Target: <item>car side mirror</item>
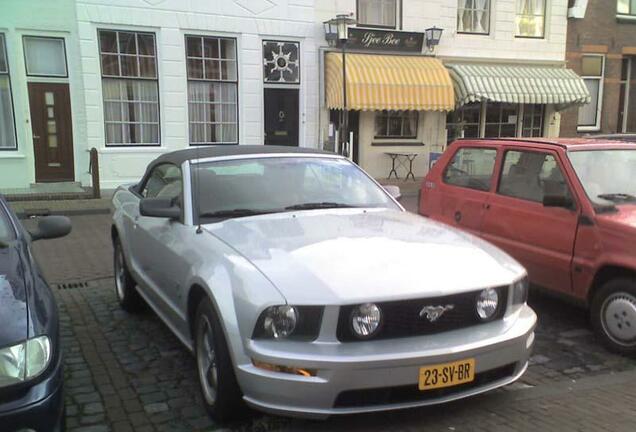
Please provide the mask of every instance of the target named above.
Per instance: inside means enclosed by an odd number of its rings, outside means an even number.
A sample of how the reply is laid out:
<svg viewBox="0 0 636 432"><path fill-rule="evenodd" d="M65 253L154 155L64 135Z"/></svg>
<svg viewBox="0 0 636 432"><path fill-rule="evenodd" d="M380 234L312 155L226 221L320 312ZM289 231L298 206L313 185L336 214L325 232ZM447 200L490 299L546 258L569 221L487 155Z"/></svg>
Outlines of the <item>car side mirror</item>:
<svg viewBox="0 0 636 432"><path fill-rule="evenodd" d="M29 231L32 241L35 241L43 239L52 239L64 237L70 233L72 229L72 226L69 218L64 216L47 216L39 218L37 228Z"/></svg>
<svg viewBox="0 0 636 432"><path fill-rule="evenodd" d="M181 208L175 204L175 200L168 198L141 198L139 206L140 216L163 218L166 218L171 220L175 220L181 218Z"/></svg>
<svg viewBox="0 0 636 432"><path fill-rule="evenodd" d="M543 200L543 207L559 207L569 209L573 208L573 200L569 196L563 195L544 195Z"/></svg>
<svg viewBox="0 0 636 432"><path fill-rule="evenodd" d="M391 185L385 185L384 188L388 194L398 201L401 200L402 196L401 194L400 187L399 186Z"/></svg>

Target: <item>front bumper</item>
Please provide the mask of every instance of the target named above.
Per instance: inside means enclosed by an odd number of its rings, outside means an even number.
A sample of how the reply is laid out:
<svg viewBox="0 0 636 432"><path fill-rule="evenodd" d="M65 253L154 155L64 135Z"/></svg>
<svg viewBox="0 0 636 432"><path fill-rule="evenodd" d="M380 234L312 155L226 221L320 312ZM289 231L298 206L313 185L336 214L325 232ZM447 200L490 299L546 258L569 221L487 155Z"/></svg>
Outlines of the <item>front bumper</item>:
<svg viewBox="0 0 636 432"><path fill-rule="evenodd" d="M310 377L267 371L248 364L238 365L237 377L247 403L257 409L277 414L305 417L322 418L332 415L399 409L442 403L478 394L513 382L525 372L533 343L537 316L529 306L523 306L519 310L500 321L434 335L390 340L344 343L318 341L311 343L249 340L247 348L248 354L254 360L279 365L317 370L317 375ZM420 367L456 361L470 358L475 359L475 382L445 389L420 392L417 388Z"/></svg>
<svg viewBox="0 0 636 432"><path fill-rule="evenodd" d="M0 392L0 430L8 432L28 430L39 432L59 432L59 427L63 424L64 412L63 377L62 356L58 355L57 361L54 367L48 372L46 377L35 384L24 389L11 390L4 393Z"/></svg>

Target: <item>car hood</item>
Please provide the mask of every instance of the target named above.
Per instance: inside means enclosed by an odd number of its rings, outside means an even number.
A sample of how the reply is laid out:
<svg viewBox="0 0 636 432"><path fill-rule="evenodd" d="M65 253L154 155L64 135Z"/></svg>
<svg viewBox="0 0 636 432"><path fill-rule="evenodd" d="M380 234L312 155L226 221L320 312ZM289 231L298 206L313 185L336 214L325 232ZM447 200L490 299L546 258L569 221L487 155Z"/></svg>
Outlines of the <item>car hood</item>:
<svg viewBox="0 0 636 432"><path fill-rule="evenodd" d="M27 297L24 280L24 272L19 253L17 248L13 246L0 249L0 347L9 346L23 341L27 338L28 324L27 313L28 315Z"/></svg>
<svg viewBox="0 0 636 432"><path fill-rule="evenodd" d="M623 204L615 206L616 212L607 212L599 214L598 217L599 219L615 224L621 225L629 229L636 229L636 204Z"/></svg>
<svg viewBox="0 0 636 432"><path fill-rule="evenodd" d="M378 209L340 209L283 213L227 220L205 226L206 230L246 257L265 275L291 304L342 304L366 301L379 301L443 295L480 288L508 284L525 273L524 269L504 252L478 238L417 215L401 211Z"/></svg>

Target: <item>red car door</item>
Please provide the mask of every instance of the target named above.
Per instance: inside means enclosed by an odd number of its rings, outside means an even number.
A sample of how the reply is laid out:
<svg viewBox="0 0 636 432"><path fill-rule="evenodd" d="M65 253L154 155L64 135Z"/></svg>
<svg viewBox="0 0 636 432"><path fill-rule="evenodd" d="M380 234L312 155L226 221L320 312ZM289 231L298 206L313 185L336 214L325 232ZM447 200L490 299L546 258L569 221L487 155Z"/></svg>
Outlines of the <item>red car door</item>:
<svg viewBox="0 0 636 432"><path fill-rule="evenodd" d="M488 201L492 185L494 169L497 157L497 150L493 147L478 147L455 144L457 147L452 157L443 165L437 166L433 176L429 177L425 181L420 212L440 221L469 231L475 234L479 234L486 205Z"/></svg>
<svg viewBox="0 0 636 432"><path fill-rule="evenodd" d="M550 289L570 293L572 288L571 277L571 265L579 214L572 190L557 152L547 150L507 147L504 151L501 172L496 189L487 205L481 231L482 237L505 250L525 266L533 283ZM551 207L544 205L544 196L556 197L566 197L571 202L571 206Z"/></svg>

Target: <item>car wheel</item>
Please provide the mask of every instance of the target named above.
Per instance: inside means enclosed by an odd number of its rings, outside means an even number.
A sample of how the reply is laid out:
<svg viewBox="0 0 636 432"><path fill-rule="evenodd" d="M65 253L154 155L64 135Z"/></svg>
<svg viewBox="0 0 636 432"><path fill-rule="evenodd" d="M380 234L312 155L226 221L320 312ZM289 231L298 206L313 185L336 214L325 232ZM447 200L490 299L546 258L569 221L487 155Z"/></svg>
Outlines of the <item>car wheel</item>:
<svg viewBox="0 0 636 432"><path fill-rule="evenodd" d="M120 306L126 311L131 313L138 312L143 307L143 300L138 293L136 289L136 283L132 277L127 267L123 251L120 240L116 239L114 243L114 262L115 284L115 292Z"/></svg>
<svg viewBox="0 0 636 432"><path fill-rule="evenodd" d="M246 410L236 378L231 358L222 329L211 303L208 299L203 299L199 305L196 312L194 327L195 351L198 375L202 397L207 413L218 421L227 421L239 418Z"/></svg>
<svg viewBox="0 0 636 432"><path fill-rule="evenodd" d="M628 355L636 354L636 280L628 278L617 278L606 283L593 298L591 308L591 320L596 332L608 349L619 354Z"/></svg>

